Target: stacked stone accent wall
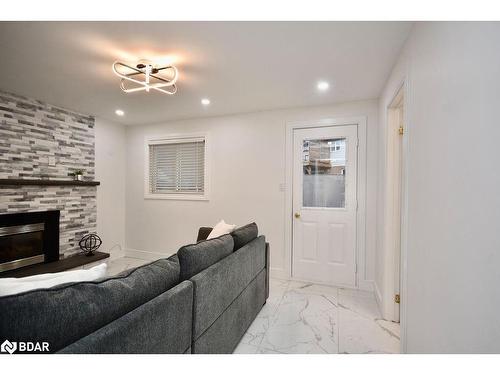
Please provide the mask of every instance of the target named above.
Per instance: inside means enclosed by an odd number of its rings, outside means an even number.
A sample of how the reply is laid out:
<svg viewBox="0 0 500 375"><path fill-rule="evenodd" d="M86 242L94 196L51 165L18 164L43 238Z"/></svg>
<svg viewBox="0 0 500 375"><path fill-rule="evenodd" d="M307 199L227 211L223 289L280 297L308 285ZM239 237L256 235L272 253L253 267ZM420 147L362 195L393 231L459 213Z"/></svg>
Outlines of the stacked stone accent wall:
<svg viewBox="0 0 500 375"><path fill-rule="evenodd" d="M32 99L0 91L0 179L72 179L70 173L77 169L84 170L84 180L95 180L95 161L94 118L57 107ZM0 214L6 213L50 210L57 209L61 211L60 232L60 253L66 256L79 251L78 242L84 234L96 232L96 218L97 214L96 199L97 187L75 186L0 186Z"/></svg>

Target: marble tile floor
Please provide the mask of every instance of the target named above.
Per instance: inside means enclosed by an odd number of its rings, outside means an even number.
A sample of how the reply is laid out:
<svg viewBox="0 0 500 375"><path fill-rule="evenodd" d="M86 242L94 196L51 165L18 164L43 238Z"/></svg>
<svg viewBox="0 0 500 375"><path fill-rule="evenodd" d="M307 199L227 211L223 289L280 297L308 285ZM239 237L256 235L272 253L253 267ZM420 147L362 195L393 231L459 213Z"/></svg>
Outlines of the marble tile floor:
<svg viewBox="0 0 500 375"><path fill-rule="evenodd" d="M268 354L349 353L355 354L366 353L399 353L399 324L382 320L373 293L300 282L271 279L269 299L235 350L236 354L253 354L264 353Z"/></svg>
<svg viewBox="0 0 500 375"><path fill-rule="evenodd" d="M235 350L234 354L304 354L313 353L317 354L340 353L349 354L372 353L399 353L400 324L382 320L374 295L370 292L326 286L308 283L271 279L270 284L270 297L248 330ZM125 270L151 262L139 259L125 257L108 261L108 275L114 275Z"/></svg>

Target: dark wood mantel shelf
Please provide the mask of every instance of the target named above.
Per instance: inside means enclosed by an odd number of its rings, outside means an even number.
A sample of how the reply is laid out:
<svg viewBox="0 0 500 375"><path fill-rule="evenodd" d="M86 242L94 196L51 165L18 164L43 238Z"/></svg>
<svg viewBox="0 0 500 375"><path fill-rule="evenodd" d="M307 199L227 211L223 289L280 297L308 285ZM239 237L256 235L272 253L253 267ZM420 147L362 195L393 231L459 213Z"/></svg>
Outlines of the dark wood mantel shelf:
<svg viewBox="0 0 500 375"><path fill-rule="evenodd" d="M31 185L40 186L96 186L100 185L100 181L87 181L65 180L59 180L51 179L53 180L31 179L0 179L0 186L8 186L6 185L15 186Z"/></svg>

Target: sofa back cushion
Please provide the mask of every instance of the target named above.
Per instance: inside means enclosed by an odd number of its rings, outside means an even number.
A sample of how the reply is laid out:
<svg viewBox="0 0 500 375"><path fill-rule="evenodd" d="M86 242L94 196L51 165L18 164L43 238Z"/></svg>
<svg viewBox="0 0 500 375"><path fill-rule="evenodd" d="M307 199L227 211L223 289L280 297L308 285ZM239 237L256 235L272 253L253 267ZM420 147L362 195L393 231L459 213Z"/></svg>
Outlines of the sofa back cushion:
<svg viewBox="0 0 500 375"><path fill-rule="evenodd" d="M127 354L142 353L146 354L163 353L181 354L191 351L193 284L189 281L185 281L163 293L89 335L62 349L59 353L80 354Z"/></svg>
<svg viewBox="0 0 500 375"><path fill-rule="evenodd" d="M195 244L188 245L181 247L177 253L180 265L180 277L181 281L189 279L193 276L207 268L232 253L234 245L234 242L232 236L228 234L213 239L202 241Z"/></svg>
<svg viewBox="0 0 500 375"><path fill-rule="evenodd" d="M86 336L126 314L134 309L168 290L179 283L179 264L173 259L161 259L154 262L134 269L128 270L116 276L94 281L66 284L57 286L47 289L41 289L30 291L15 295L0 297L0 342L6 340L15 341L48 342L50 351L55 352Z"/></svg>
<svg viewBox="0 0 500 375"><path fill-rule="evenodd" d="M257 224L254 222L241 227L235 229L231 234L233 238L234 242L234 251L235 251L254 240L258 235L258 229Z"/></svg>

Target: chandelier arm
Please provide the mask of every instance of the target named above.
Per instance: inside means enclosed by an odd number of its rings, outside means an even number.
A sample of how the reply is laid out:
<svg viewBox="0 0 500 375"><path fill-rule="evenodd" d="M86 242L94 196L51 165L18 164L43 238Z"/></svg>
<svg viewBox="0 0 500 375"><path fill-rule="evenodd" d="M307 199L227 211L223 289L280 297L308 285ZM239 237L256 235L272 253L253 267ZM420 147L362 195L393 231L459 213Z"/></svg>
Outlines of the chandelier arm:
<svg viewBox="0 0 500 375"><path fill-rule="evenodd" d="M131 93L141 91L145 91L146 89L146 87L136 87L138 88L134 88L124 89L123 92L127 93Z"/></svg>
<svg viewBox="0 0 500 375"><path fill-rule="evenodd" d="M131 78L128 76L121 73L117 70L115 65L125 66L126 67L139 73L144 74L143 72L135 68L129 66L120 62L115 62L113 65L113 70L115 73L117 75L123 79L128 80L130 81L146 87L147 89L147 87L144 82Z"/></svg>
<svg viewBox="0 0 500 375"><path fill-rule="evenodd" d="M156 87L152 87L150 88L166 94L170 95L174 95L177 91L177 86L175 85L171 85L173 86L168 86L174 89L175 90L171 91L166 90Z"/></svg>
<svg viewBox="0 0 500 375"><path fill-rule="evenodd" d="M173 82L169 83L158 83L150 84L147 86L154 88L170 87L175 85L175 83Z"/></svg>
<svg viewBox="0 0 500 375"><path fill-rule="evenodd" d="M145 83L135 79L125 76L121 76L121 78L138 84L141 85L142 85L146 87L147 85Z"/></svg>
<svg viewBox="0 0 500 375"><path fill-rule="evenodd" d="M165 66L156 68L157 71L159 71L167 69L172 69L176 71L177 74L177 70L174 66L170 65L167 65L169 66Z"/></svg>
<svg viewBox="0 0 500 375"><path fill-rule="evenodd" d="M121 79L120 86L123 92L133 92L142 90L146 90L148 88L155 89L159 89L165 87L172 87L176 85L174 84L159 84L161 83L147 85L143 83L140 84L139 83L140 87L134 88L127 88L125 85L125 79ZM174 93L178 90L175 88ZM167 90L162 90L165 91Z"/></svg>
<svg viewBox="0 0 500 375"><path fill-rule="evenodd" d="M122 79L121 79L120 83L120 87L123 92L127 92L126 93L139 91L146 90L146 86L141 84L140 87L131 88L127 88L125 85L126 80Z"/></svg>
<svg viewBox="0 0 500 375"><path fill-rule="evenodd" d="M150 77L154 78L160 81L167 83L171 83L172 81L173 80L164 79L166 78L162 78L159 76L154 75L156 74L151 74ZM172 84L175 83L174 81Z"/></svg>
<svg viewBox="0 0 500 375"><path fill-rule="evenodd" d="M174 75L172 79L170 80L163 78L154 74L151 74L150 76L166 83L170 83L170 85L171 85L175 84L178 78L178 70L173 66L169 66L162 68L158 68L158 70L168 69L172 69L174 71Z"/></svg>
<svg viewBox="0 0 500 375"><path fill-rule="evenodd" d="M120 81L120 87L122 91L126 92L125 86L124 85L124 81L122 78Z"/></svg>
<svg viewBox="0 0 500 375"><path fill-rule="evenodd" d="M125 64L118 61L117 61L113 63L112 67L115 74L122 77L127 76L127 75L120 72L118 70L116 67L117 65L120 66L125 67L136 72L141 74L145 74L145 72L144 72L139 69Z"/></svg>
<svg viewBox="0 0 500 375"><path fill-rule="evenodd" d="M169 86L170 88L174 88L174 90L170 91L162 89L163 88L153 87L148 87L152 90L154 90L167 94L172 95L176 93L177 91L177 87L175 86ZM135 88L131 88L127 89L128 88L122 89L125 93L131 93L141 91L143 91L147 88L145 87L139 87Z"/></svg>
<svg viewBox="0 0 500 375"><path fill-rule="evenodd" d="M142 74L146 74L143 72L134 72L126 75L130 77L131 76Z"/></svg>

